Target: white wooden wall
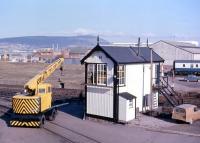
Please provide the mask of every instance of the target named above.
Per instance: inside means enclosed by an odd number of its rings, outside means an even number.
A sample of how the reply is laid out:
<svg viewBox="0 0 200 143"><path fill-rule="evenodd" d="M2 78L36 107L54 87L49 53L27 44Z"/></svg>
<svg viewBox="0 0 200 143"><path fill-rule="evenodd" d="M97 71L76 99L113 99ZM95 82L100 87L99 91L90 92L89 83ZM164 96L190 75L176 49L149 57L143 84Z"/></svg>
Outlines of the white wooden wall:
<svg viewBox="0 0 200 143"><path fill-rule="evenodd" d="M87 113L89 114L101 116L106 117L113 118L113 88L102 87L88 86L87 89Z"/></svg>

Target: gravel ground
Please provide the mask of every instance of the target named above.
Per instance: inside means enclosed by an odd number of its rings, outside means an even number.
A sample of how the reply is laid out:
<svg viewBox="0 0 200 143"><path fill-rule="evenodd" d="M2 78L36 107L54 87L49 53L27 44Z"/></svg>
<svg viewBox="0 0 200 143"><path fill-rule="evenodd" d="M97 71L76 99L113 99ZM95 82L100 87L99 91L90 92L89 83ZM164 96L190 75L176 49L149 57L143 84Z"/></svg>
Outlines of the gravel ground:
<svg viewBox="0 0 200 143"><path fill-rule="evenodd" d="M178 76L173 79L172 77L167 78L169 79L169 84L172 85L173 85L174 82L174 87L175 91L179 92L180 93L195 92L200 93L199 86L200 88L200 82L191 82L183 81L184 77L185 76Z"/></svg>
<svg viewBox="0 0 200 143"><path fill-rule="evenodd" d="M0 84L17 85L23 85L29 80L46 67L48 66L48 64L36 63L8 63L0 62ZM45 81L52 83L53 86L57 88L59 87L58 79L61 78L61 79L65 84L65 88L72 89L81 89L83 88L84 80L84 66L80 65L64 65L63 68L64 66L63 76L60 76L60 72L61 71L57 70Z"/></svg>

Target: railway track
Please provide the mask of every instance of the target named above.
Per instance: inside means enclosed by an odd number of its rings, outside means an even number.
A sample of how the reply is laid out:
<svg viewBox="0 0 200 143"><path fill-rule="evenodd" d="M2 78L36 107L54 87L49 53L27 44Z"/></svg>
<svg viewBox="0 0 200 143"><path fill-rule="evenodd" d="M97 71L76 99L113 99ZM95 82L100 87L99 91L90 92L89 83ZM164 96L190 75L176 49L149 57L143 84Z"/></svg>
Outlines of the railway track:
<svg viewBox="0 0 200 143"><path fill-rule="evenodd" d="M89 136L83 134L74 130L68 128L57 123L53 122L48 122L43 129L55 134L59 136L64 139L65 139L71 143L101 143L101 142Z"/></svg>
<svg viewBox="0 0 200 143"><path fill-rule="evenodd" d="M10 115L11 114L10 110L11 112L11 108L7 106L3 105L0 105L0 116L3 115Z"/></svg>

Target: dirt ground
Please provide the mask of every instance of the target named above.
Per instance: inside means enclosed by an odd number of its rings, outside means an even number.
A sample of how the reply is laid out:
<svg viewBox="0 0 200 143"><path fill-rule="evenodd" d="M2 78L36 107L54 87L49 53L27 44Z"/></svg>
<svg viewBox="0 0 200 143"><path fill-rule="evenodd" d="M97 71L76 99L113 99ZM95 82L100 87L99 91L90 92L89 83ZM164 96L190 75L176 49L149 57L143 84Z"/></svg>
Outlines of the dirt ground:
<svg viewBox="0 0 200 143"><path fill-rule="evenodd" d="M0 62L0 84L15 85L24 85L27 81L33 77L47 66L48 66L48 64L38 63L8 63ZM60 87L59 86L58 78L59 79L60 78L65 84L65 88L70 89L81 89L83 88L84 80L84 66L80 65L64 65L64 67L63 76L60 76L60 70L56 70L46 81L52 83L52 85L56 88Z"/></svg>

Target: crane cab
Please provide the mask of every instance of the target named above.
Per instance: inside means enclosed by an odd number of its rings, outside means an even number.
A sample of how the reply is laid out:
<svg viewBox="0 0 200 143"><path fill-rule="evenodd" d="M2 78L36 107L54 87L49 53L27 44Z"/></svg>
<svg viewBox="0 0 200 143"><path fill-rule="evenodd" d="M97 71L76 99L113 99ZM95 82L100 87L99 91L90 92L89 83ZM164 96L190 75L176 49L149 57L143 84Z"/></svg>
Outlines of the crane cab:
<svg viewBox="0 0 200 143"><path fill-rule="evenodd" d="M51 107L52 99L52 85L48 83L40 83L38 86L36 93L35 97L36 96L39 96L41 100L41 112L42 112L46 110Z"/></svg>

